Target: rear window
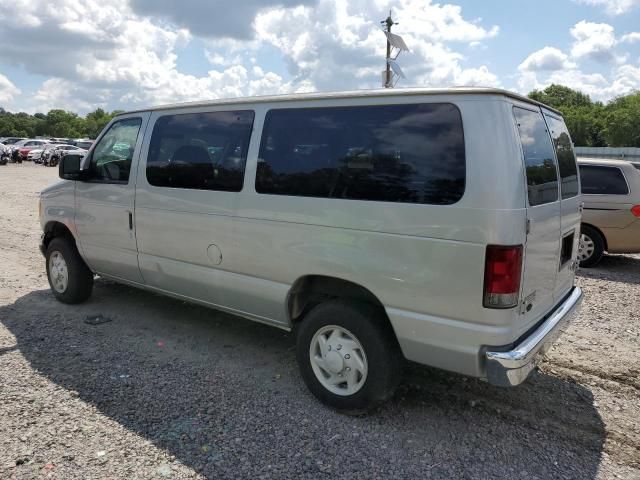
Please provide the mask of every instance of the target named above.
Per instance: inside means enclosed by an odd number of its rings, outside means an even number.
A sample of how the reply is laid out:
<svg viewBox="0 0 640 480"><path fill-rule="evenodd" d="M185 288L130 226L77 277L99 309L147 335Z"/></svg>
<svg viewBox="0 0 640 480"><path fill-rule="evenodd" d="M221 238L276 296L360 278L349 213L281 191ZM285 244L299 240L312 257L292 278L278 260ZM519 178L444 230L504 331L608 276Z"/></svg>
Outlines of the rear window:
<svg viewBox="0 0 640 480"><path fill-rule="evenodd" d="M462 122L458 108L450 104L412 104L353 107L338 107L272 110L267 113L261 143L255 189L260 193L313 197L445 205L457 202L463 196L465 185L465 155Z"/></svg>
<svg viewBox="0 0 640 480"><path fill-rule="evenodd" d="M604 195L625 195L629 194L629 188L622 172L618 167L612 167L589 165L580 165L580 174L583 194Z"/></svg>
<svg viewBox="0 0 640 480"><path fill-rule="evenodd" d="M513 108L523 151L527 180L529 204L533 206L558 201L558 187L556 166L554 156L554 152L544 119L541 113L517 107Z"/></svg>
<svg viewBox="0 0 640 480"><path fill-rule="evenodd" d="M564 121L549 115L545 115L555 147L561 181L560 183L562 200L577 196L579 192L578 175L576 161L571 140L570 135Z"/></svg>

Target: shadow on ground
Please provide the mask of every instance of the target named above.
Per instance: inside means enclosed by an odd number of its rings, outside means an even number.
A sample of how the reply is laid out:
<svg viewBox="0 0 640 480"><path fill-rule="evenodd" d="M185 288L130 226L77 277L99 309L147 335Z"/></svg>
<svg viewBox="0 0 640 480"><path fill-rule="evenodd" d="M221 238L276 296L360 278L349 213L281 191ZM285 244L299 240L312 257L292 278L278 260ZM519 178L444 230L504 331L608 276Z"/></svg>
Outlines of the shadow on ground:
<svg viewBox="0 0 640 480"><path fill-rule="evenodd" d="M603 423L593 405L591 392L576 384L542 374L535 375L530 382L516 389L497 389L480 381L408 364L406 379L394 399L368 416L355 418L335 413L318 404L307 391L296 370L293 335L266 326L105 281L98 281L91 301L75 308L57 303L47 291L32 291L12 304L0 308L0 321L16 336L18 350L42 375L97 407L100 412L175 455L176 459L211 478L270 476L277 479L293 469L299 478L588 478L596 478L605 436ZM113 320L95 327L84 323L85 316L100 313Z"/></svg>
<svg viewBox="0 0 640 480"><path fill-rule="evenodd" d="M580 268L577 275L588 278L601 279L609 281L614 281L626 283L640 284L640 256L618 255L605 255L599 263L595 267L589 268Z"/></svg>

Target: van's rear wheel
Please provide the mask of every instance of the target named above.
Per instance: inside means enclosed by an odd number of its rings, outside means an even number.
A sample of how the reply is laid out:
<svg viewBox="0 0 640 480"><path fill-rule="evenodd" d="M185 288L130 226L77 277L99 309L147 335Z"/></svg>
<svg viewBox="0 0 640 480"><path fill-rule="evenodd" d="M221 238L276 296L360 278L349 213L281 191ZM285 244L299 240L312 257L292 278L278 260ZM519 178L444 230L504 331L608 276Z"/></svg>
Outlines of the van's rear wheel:
<svg viewBox="0 0 640 480"><path fill-rule="evenodd" d="M361 413L390 398L402 377L402 357L393 331L379 308L365 304L351 304L344 301L331 301L315 306L305 317L300 324L297 339L297 358L304 381L313 394L324 403L345 413Z"/></svg>
<svg viewBox="0 0 640 480"><path fill-rule="evenodd" d="M578 252L578 258L581 267L588 268L595 266L602 258L604 254L604 241L600 233L592 227L585 225L581 226L581 233Z"/></svg>
<svg viewBox="0 0 640 480"><path fill-rule="evenodd" d="M51 289L55 297L63 303L74 304L80 303L88 299L91 294L93 286L93 275L80 256L75 245L65 238L57 237L50 241L46 251L46 265L47 275Z"/></svg>

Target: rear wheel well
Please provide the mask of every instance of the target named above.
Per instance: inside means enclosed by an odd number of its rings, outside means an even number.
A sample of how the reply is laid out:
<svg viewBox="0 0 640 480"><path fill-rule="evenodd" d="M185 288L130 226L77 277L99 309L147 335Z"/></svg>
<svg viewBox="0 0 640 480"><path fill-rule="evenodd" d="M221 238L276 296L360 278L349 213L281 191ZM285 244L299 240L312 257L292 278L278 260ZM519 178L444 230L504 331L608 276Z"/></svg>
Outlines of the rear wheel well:
<svg viewBox="0 0 640 480"><path fill-rule="evenodd" d="M586 226L594 230L599 234L602 239L604 246L604 250L608 252L608 244L606 236L603 233L599 228L593 225L588 223L582 222L581 226Z"/></svg>
<svg viewBox="0 0 640 480"><path fill-rule="evenodd" d="M333 277L318 275L309 275L300 278L295 282L289 292L287 300L287 313L291 323L298 323L310 309L322 302L333 299L342 299L369 304L381 309L387 319L383 304L373 293L364 287L353 282Z"/></svg>

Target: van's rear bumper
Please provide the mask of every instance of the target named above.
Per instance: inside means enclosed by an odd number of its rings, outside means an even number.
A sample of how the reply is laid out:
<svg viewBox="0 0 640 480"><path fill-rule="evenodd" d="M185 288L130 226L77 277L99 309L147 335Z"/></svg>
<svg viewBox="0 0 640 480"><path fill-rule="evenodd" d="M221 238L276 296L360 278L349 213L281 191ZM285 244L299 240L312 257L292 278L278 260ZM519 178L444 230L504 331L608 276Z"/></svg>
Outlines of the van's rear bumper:
<svg viewBox="0 0 640 480"><path fill-rule="evenodd" d="M566 325L577 316L581 306L583 295L582 290L578 287L573 287L569 295L551 312L546 320L529 335L518 343L514 349L503 351L497 348L485 352L487 380L493 385L502 386L514 386L524 382L534 368L537 355L544 353L558 337Z"/></svg>

